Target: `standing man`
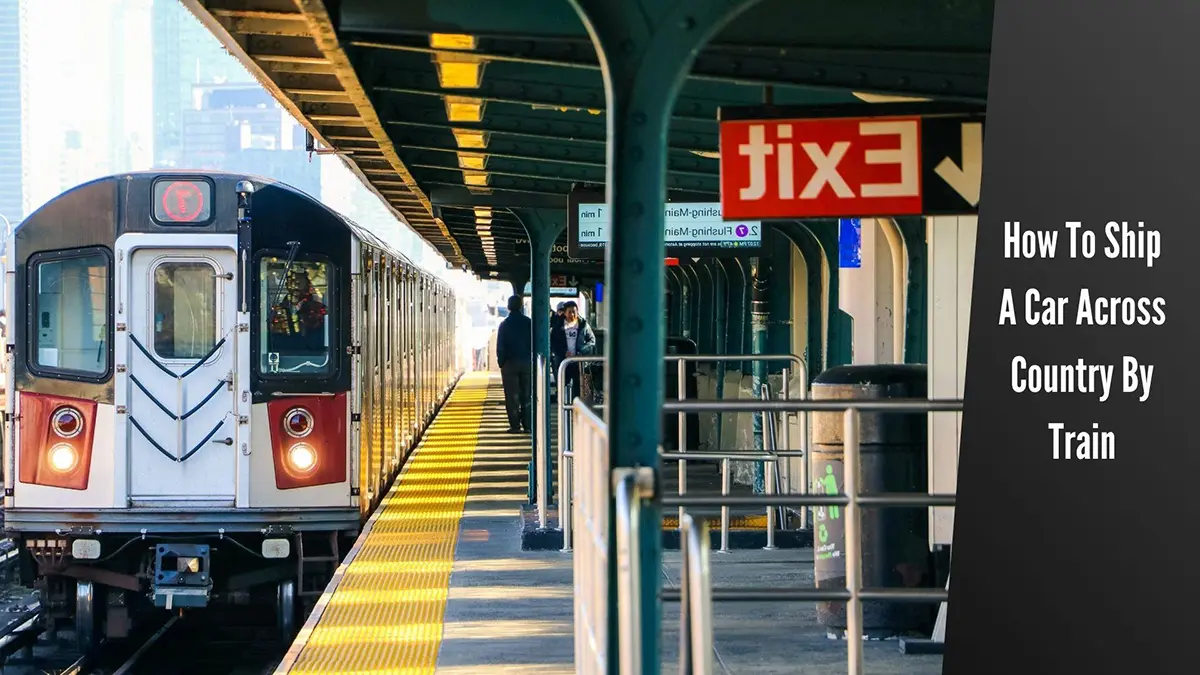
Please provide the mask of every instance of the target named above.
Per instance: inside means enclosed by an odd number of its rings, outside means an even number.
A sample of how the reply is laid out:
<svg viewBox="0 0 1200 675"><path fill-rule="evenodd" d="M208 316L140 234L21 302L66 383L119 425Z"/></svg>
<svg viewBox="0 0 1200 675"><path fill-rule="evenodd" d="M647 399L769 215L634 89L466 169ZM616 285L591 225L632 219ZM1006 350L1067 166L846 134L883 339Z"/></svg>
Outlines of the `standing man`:
<svg viewBox="0 0 1200 675"><path fill-rule="evenodd" d="M508 433L529 432L531 425L529 410L531 392L532 352L532 324L530 319L523 315L523 299L514 295L509 298L507 305L509 314L498 327L496 347L497 362L501 371L505 403L509 424Z"/></svg>
<svg viewBox="0 0 1200 675"><path fill-rule="evenodd" d="M573 301L568 301L563 308L563 320L551 331L550 342L552 355L556 364L568 357L589 355L594 351L596 340L594 333L586 320L578 314L577 304ZM580 395L580 372L578 362L566 367L565 376L571 384L566 391L568 403Z"/></svg>

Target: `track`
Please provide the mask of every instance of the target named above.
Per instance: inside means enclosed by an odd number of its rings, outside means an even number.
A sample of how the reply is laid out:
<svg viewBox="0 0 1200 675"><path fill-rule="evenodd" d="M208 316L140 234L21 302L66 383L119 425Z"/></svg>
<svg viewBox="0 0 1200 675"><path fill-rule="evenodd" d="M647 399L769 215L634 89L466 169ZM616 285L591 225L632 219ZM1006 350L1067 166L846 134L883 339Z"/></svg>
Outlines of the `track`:
<svg viewBox="0 0 1200 675"><path fill-rule="evenodd" d="M287 648L279 638L272 608L256 606L214 607L181 615L162 614L162 620L138 631L123 640L102 644L95 654L77 658L72 655L72 642L40 639L39 617L42 611L34 595L17 593L18 598L28 598L29 602L11 604L0 609L7 617L0 629L0 672L4 675L211 675L264 675L272 672ZM0 542L0 577L7 579L10 591L18 557L10 541ZM21 659L14 656L23 649L26 653Z"/></svg>
<svg viewBox="0 0 1200 675"><path fill-rule="evenodd" d="M97 654L82 657L65 669L56 671L55 675L190 675L196 674L263 675L273 672L284 650L277 637L274 625L257 621L262 613L249 608L213 609L184 616L175 615L155 627L120 643L102 645Z"/></svg>

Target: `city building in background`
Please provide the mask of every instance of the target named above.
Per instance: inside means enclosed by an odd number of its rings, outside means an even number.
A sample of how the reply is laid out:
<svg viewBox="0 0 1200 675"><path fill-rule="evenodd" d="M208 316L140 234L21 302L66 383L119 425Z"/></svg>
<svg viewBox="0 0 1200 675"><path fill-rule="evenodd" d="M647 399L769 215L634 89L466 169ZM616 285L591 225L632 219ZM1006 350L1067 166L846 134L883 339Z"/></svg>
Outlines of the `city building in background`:
<svg viewBox="0 0 1200 675"><path fill-rule="evenodd" d="M171 149L171 160L156 149L156 168L183 168L203 170L218 170L266 176L295 187L317 199L321 199L321 173L319 163L313 161L305 150L306 132L257 82L232 84L197 84L193 85L191 107L182 112L181 147Z"/></svg>
<svg viewBox="0 0 1200 675"><path fill-rule="evenodd" d="M26 211L25 188L28 182L26 171L28 154L25 121L27 117L23 110L28 97L24 93L27 69L25 64L27 37L22 0L0 0L0 92L5 92L0 98L0 214L14 225L22 219Z"/></svg>
<svg viewBox="0 0 1200 675"><path fill-rule="evenodd" d="M156 167L185 166L185 116L195 107L194 88L198 85L237 84L257 86L255 80L193 16L176 0L154 0L151 11L151 40L153 79L153 137Z"/></svg>
<svg viewBox="0 0 1200 675"><path fill-rule="evenodd" d="M262 176L292 185L342 213L468 295L483 293L481 282L461 271L447 269L445 260L360 181L338 156L307 153L305 131L178 0L0 0L0 85L7 96L0 99L0 212L15 222L62 192L92 179L125 171L183 169L223 170Z"/></svg>

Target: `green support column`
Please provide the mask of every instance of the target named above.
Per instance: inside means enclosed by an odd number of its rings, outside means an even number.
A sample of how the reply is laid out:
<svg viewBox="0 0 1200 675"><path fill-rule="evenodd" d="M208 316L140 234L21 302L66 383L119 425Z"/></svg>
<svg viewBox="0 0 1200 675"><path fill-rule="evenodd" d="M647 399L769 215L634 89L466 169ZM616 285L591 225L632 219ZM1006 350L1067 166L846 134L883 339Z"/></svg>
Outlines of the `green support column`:
<svg viewBox="0 0 1200 675"><path fill-rule="evenodd" d="M612 233L606 261L606 279L609 291L605 380L609 459L613 470L642 467L651 473L639 519L640 574L639 579L641 663L623 670L620 658L621 629L618 609L620 555L616 536L609 536L609 588L608 669L614 675L659 675L661 668L661 488L659 451L662 435L661 406L664 394L664 206L666 199L667 137L669 118L679 91L697 52L732 18L757 0L571 0L597 50L606 89L608 136L606 169L607 207L612 216ZM615 502L610 502L610 523L616 524Z"/></svg>
<svg viewBox="0 0 1200 675"><path fill-rule="evenodd" d="M529 209L514 212L522 223L529 237L531 252L531 304L532 342L535 359L540 356L547 370L544 389L537 386L537 372L535 364L531 406L534 416L534 436L532 445L533 451L529 465L530 489L530 503L536 503L538 481L544 481L547 488L548 501L552 494L551 486L552 458L548 436L550 406L546 405L539 419L537 402L539 398L548 403L550 399L549 377L550 361L549 317L550 259L554 244L565 227L565 212ZM539 453L544 457L544 475L537 476L537 458ZM538 442L537 433L538 425L547 430L547 439L542 444Z"/></svg>
<svg viewBox="0 0 1200 675"><path fill-rule="evenodd" d="M719 355L725 355L728 349L727 316L729 308L728 285L728 274L722 261L716 260L717 272L715 276L714 300L715 306L715 353ZM717 363L715 374L716 380L715 398L719 400L724 399L724 391L726 368L726 362L722 360ZM716 440L717 448L721 447L722 432L724 415L719 413L715 415Z"/></svg>
<svg viewBox="0 0 1200 675"><path fill-rule="evenodd" d="M907 313L904 358L905 363L927 363L928 354L927 297L928 257L925 218L896 218L908 255L908 284L906 296Z"/></svg>
<svg viewBox="0 0 1200 675"><path fill-rule="evenodd" d="M764 259L758 258L751 263L754 271L751 292L751 315L752 337L751 354L760 356L766 352L769 309L767 299L767 288L769 273L769 263ZM767 380L767 365L765 361L758 360L751 362L753 397L761 400L763 383ZM755 412L752 421L753 444L755 452L761 454L764 450L763 427L763 416L761 412ZM765 463L760 461L754 463L753 487L756 494L765 494Z"/></svg>

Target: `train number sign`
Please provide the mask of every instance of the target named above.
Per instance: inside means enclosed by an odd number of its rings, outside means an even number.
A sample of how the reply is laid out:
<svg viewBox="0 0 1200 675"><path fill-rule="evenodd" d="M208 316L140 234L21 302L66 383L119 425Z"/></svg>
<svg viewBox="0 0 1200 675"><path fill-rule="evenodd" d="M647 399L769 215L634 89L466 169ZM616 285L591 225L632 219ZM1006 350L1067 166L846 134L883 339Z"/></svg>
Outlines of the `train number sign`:
<svg viewBox="0 0 1200 675"><path fill-rule="evenodd" d="M722 214L725 220L817 218L969 214L978 212L982 166L983 113L873 115L802 117L803 110L782 111L775 116L723 109L720 127L720 185Z"/></svg>
<svg viewBox="0 0 1200 675"><path fill-rule="evenodd" d="M164 224L188 224L203 223L209 219L211 212L211 186L207 181L164 178L155 181L153 189L155 220Z"/></svg>

